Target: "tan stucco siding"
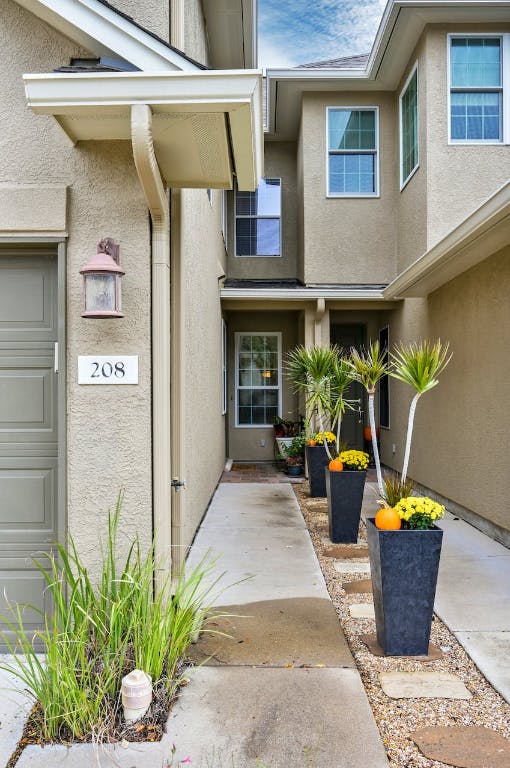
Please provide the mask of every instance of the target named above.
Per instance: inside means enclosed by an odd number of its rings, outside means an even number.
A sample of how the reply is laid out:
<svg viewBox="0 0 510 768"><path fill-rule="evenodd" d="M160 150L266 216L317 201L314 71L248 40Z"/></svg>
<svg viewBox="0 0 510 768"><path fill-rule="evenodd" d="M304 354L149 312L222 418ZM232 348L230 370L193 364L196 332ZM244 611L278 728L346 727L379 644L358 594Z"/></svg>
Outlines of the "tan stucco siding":
<svg viewBox="0 0 510 768"><path fill-rule="evenodd" d="M396 121L393 95L380 93L304 94L302 124L304 193L304 275L306 283L386 283L395 273L395 219L396 169L395 142ZM328 198L326 186L327 153L326 126L326 106L379 106L379 141L380 197Z"/></svg>
<svg viewBox="0 0 510 768"><path fill-rule="evenodd" d="M510 491L510 480L507 467L509 418L504 399L510 381L508 298L510 290L510 247L487 259L429 296L428 300L407 300L402 310L391 314L390 332L394 341L401 336L408 339L426 336L448 340L454 355L438 386L424 395L418 404L409 474L417 481L504 528L510 531L510 514L507 501ZM396 467L400 469L405 435L406 411L411 395L410 390L392 381L392 430L384 436L383 461L391 463L391 442L397 443Z"/></svg>
<svg viewBox="0 0 510 768"><path fill-rule="evenodd" d="M184 9L184 45L183 49L186 54L195 60L202 64L209 65L209 58L206 29L202 8L201 0L182 0Z"/></svg>
<svg viewBox="0 0 510 768"><path fill-rule="evenodd" d="M430 28L427 33L426 79L427 83L427 138L428 144L427 167L427 181L428 249L436 243L506 182L510 176L510 151L507 145L448 145L447 52L447 33L466 32L495 32L510 31L510 25Z"/></svg>
<svg viewBox="0 0 510 768"><path fill-rule="evenodd" d="M281 257L239 257L235 255L234 227L230 228L229 241L228 277L243 279L295 278L297 274L297 206L296 173L296 147L294 143L280 143L265 143L264 174L265 178L281 178Z"/></svg>
<svg viewBox="0 0 510 768"><path fill-rule="evenodd" d="M396 155L397 159L396 174L400 187L400 144L401 140L400 117L400 96L412 70L417 64L418 82L418 168L398 194L397 219L397 272L401 271L427 251L427 134L426 109L427 69L425 63L426 52L424 39L422 39L412 55L395 96L395 109L397 117L396 146Z"/></svg>
<svg viewBox="0 0 510 768"><path fill-rule="evenodd" d="M298 334L300 313L295 311L250 311L247 306L245 312L229 312L227 316L228 332L228 453L231 458L239 460L256 460L261 461L272 460L274 456L274 437L272 427L235 427L235 333L243 331L249 333L282 332L282 357L300 341ZM298 402L285 376L282 377L282 418L294 420L298 418ZM265 445L261 445L261 441L265 441Z"/></svg>
<svg viewBox="0 0 510 768"><path fill-rule="evenodd" d="M304 189L303 166L304 160L302 131L300 127L297 147L296 160L296 180L297 198L296 202L297 208L297 214L296 218L297 232L296 238L297 242L297 277L304 283Z"/></svg>
<svg viewBox="0 0 510 768"><path fill-rule="evenodd" d="M133 18L136 22L144 27L151 32L168 41L169 37L169 10L170 0L142 0L115 0L113 4L115 8Z"/></svg>
<svg viewBox="0 0 510 768"><path fill-rule="evenodd" d="M114 506L118 490L123 486L125 495L121 526L123 545L138 529L145 544L150 540L152 525L151 479L150 276L150 248L148 215L128 142L88 143L72 147L51 117L33 115L26 107L22 79L23 72L49 71L83 52L13 2L1 1L0 8L0 37L2 41L0 88L0 150L2 158L0 182L34 185L58 184L68 187L67 313L68 415L68 516L69 528L93 573L99 557L97 539L106 529L106 509ZM109 235L120 243L122 264L126 272L123 282L124 319L94 321L81 318L81 277L78 271L95 251L98 239ZM78 354L139 354L139 386L85 386L77 384L77 360Z"/></svg>
<svg viewBox="0 0 510 768"><path fill-rule="evenodd" d="M224 270L225 250L220 228L221 191L213 190L212 207L205 190L182 190L181 256L184 285L184 346L181 359L186 371L186 385L183 393L185 458L184 477L186 481L185 500L185 518L183 522L183 545L188 546L207 507L224 465L225 455L225 418L222 414L221 313L219 291L219 279Z"/></svg>

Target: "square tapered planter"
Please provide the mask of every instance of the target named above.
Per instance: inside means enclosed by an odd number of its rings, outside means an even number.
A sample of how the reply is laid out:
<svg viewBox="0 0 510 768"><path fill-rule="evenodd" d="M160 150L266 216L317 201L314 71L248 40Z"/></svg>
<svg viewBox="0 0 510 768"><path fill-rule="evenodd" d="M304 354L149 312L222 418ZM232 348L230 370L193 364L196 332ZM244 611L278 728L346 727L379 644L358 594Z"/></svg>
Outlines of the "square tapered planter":
<svg viewBox="0 0 510 768"><path fill-rule="evenodd" d="M363 497L366 475L366 471L353 470L331 471L327 467L324 471L328 504L329 534L332 543L357 543Z"/></svg>
<svg viewBox="0 0 510 768"><path fill-rule="evenodd" d="M443 532L436 526L429 530L380 530L376 528L373 517L366 520L378 644L388 656L412 656L427 655L428 651Z"/></svg>
<svg viewBox="0 0 510 768"><path fill-rule="evenodd" d="M317 446L306 446L306 458L307 462L310 487L310 497L326 497L326 485L324 469L328 466L329 460L325 449L323 445Z"/></svg>

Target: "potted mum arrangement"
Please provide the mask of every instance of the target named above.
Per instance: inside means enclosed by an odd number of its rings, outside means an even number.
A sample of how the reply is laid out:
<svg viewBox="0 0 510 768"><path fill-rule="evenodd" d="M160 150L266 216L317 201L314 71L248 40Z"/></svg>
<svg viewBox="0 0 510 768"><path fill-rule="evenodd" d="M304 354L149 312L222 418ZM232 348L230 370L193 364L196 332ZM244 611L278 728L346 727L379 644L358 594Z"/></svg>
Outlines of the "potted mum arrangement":
<svg viewBox="0 0 510 768"><path fill-rule="evenodd" d="M332 543L357 543L358 534L366 475L366 471L369 463L369 455L362 451L350 449L340 452L337 458L331 460L325 471L325 475L328 504L329 535Z"/></svg>
<svg viewBox="0 0 510 768"><path fill-rule="evenodd" d="M303 432L301 435L294 437L289 445L283 447L286 459L287 470L288 476L299 476L303 473L304 459L304 450L306 438Z"/></svg>
<svg viewBox="0 0 510 768"><path fill-rule="evenodd" d="M326 496L325 468L328 464L330 460L327 450L328 447L330 454L336 441L336 436L330 431L321 432L314 433L311 438L307 440L305 448L311 497L322 497Z"/></svg>
<svg viewBox="0 0 510 768"><path fill-rule="evenodd" d="M388 374L412 386L415 391L409 410L407 437L402 474L398 482L388 478L383 484L376 441L374 441L374 454L378 471L379 490L384 498L380 503L383 507L374 518L367 518L367 535L371 568L377 638L379 644L386 655L420 656L428 654L432 618L443 532L434 523L444 515L445 508L430 498L411 495L412 486L407 479L407 475L416 406L420 396L438 384L438 377L451 359L448 344L426 341L399 346L390 354L391 363ZM362 361L373 353L372 349L357 358Z"/></svg>

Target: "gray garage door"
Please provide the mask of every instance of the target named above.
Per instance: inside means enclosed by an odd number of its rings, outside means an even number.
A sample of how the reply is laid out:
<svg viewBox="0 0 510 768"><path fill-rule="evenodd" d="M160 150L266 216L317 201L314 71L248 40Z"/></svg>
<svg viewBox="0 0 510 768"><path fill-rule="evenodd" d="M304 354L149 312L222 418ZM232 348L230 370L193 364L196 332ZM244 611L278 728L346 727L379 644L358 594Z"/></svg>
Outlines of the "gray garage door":
<svg viewBox="0 0 510 768"><path fill-rule="evenodd" d="M48 596L44 588L44 580L32 561L33 556L49 550L58 537L57 490L57 375L54 369L54 357L58 326L57 309L57 257L51 253L9 252L0 250L0 612L5 614L7 601L31 604L41 610L48 610ZM36 611L26 608L24 612L25 627L32 631L42 622Z"/></svg>

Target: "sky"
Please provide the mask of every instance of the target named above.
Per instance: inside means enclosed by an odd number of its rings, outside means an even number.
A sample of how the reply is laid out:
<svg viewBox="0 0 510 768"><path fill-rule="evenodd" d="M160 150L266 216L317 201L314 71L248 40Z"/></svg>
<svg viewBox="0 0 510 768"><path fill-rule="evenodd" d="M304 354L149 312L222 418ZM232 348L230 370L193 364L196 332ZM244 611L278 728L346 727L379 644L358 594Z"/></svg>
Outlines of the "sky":
<svg viewBox="0 0 510 768"><path fill-rule="evenodd" d="M265 68L282 68L293 67L299 64L365 53L370 51L387 0L259 0L259 66Z"/></svg>

